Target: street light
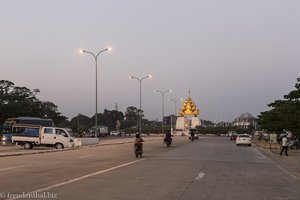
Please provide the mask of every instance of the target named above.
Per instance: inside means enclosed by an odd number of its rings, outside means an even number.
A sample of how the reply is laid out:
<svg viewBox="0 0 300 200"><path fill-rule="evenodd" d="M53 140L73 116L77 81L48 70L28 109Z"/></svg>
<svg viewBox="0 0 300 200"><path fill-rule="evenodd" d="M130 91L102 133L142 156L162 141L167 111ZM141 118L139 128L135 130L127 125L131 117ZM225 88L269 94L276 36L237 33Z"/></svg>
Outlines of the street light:
<svg viewBox="0 0 300 200"><path fill-rule="evenodd" d="M151 78L153 76L149 75L147 76L146 76L142 78L141 79L137 77L131 76L129 78L138 80L140 84L140 100L139 115L139 130L140 134L142 133L141 130L142 122L141 107L141 101L142 103L141 96L141 91L142 81L147 78Z"/></svg>
<svg viewBox="0 0 300 200"><path fill-rule="evenodd" d="M110 51L113 49L109 48L105 48L107 49L104 49L100 51L95 55L95 54L89 51L83 50L84 49L78 50L82 53L86 53L90 54L94 57L95 63L95 69L96 85L96 95L95 99L96 103L95 108L96 106L95 111L95 136L97 139L97 118L98 108L97 101L98 97L97 90L97 65L98 57L102 52L106 51Z"/></svg>
<svg viewBox="0 0 300 200"><path fill-rule="evenodd" d="M169 89L170 90L167 90L163 91L163 92L159 90L155 90L155 92L162 94L162 135L164 132L164 97L165 93L173 91Z"/></svg>
<svg viewBox="0 0 300 200"><path fill-rule="evenodd" d="M182 101L184 99L183 98L177 99L176 100L172 99L170 99L168 100L174 102L175 106L174 107L175 109L174 110L175 120L176 118L176 113L177 107L177 103L179 100ZM171 115L171 134L173 134L173 119L172 121L173 117Z"/></svg>

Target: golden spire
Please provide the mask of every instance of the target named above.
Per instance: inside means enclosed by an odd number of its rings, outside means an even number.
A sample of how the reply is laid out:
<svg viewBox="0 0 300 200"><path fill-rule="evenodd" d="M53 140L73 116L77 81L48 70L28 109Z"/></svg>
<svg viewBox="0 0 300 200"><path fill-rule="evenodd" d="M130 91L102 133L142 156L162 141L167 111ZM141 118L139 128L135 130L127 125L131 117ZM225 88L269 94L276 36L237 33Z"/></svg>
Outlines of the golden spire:
<svg viewBox="0 0 300 200"><path fill-rule="evenodd" d="M190 96L190 88L189 91L189 96L185 102L182 106L182 108L178 113L182 116L187 115L191 115L198 116L200 112L199 111L199 110L196 105L193 101Z"/></svg>

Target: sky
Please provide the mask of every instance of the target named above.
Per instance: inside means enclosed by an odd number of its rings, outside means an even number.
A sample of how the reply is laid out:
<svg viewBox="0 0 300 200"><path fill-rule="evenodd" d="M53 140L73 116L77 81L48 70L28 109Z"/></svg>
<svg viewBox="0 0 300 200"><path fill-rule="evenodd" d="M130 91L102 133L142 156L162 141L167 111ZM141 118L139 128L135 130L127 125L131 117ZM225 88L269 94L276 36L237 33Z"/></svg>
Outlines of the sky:
<svg viewBox="0 0 300 200"><path fill-rule="evenodd" d="M41 91L37 96L40 100L54 102L61 113L71 119L80 113L90 117L95 114L95 61L91 54L79 53L79 48L96 53L110 46L113 51L101 53L98 59L98 113L105 109L114 110L117 103L119 111L125 112L127 107L132 106L139 108L139 82L129 76L143 77L151 74L153 78L142 80L142 108L147 119L152 120L162 120L162 95L154 90L173 90L165 95L165 115L174 114L175 104L168 99L187 99L189 92L192 99L200 110L200 117L214 122L225 121L230 122L243 113L248 112L255 116L269 109L267 105L293 90L300 71L300 0L150 0L111 0L107 1L97 0L23 0L1 1L0 12L0 80L10 80L17 86L24 86L32 90L37 88ZM181 107L182 103L177 103L178 110Z"/></svg>

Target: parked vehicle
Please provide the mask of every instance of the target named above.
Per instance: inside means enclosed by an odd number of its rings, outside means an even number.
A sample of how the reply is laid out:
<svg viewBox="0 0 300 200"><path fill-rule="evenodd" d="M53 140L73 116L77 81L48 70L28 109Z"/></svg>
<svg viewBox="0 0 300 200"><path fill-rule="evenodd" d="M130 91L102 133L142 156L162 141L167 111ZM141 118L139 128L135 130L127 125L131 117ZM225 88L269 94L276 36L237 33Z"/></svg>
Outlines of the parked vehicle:
<svg viewBox="0 0 300 200"><path fill-rule="evenodd" d="M110 131L110 136L120 136L120 132L116 130L114 131Z"/></svg>
<svg viewBox="0 0 300 200"><path fill-rule="evenodd" d="M51 127L54 126L52 119L46 119L35 117L19 117L15 118L8 118L4 123L4 125L9 125L11 126L19 124L23 124L38 125Z"/></svg>
<svg viewBox="0 0 300 200"><path fill-rule="evenodd" d="M36 117L18 117L16 118L10 118L6 119L4 123L1 127L1 129L0 140L2 145L11 145L12 143L12 139L13 134L17 134L20 132L19 129L14 127L27 126L31 126L29 125L36 126L44 126L51 127L55 125L51 119L44 119Z"/></svg>
<svg viewBox="0 0 300 200"><path fill-rule="evenodd" d="M4 145L12 145L11 136L12 138L12 133L2 133L0 137L1 144Z"/></svg>
<svg viewBox="0 0 300 200"><path fill-rule="evenodd" d="M291 140L289 143L289 148L291 149L295 149L293 150L298 149L300 148L300 144L299 139L294 139L296 140Z"/></svg>
<svg viewBox="0 0 300 200"><path fill-rule="evenodd" d="M113 130L115 131L110 131L110 136L120 136L120 138L123 134L124 136L124 131L120 130Z"/></svg>
<svg viewBox="0 0 300 200"><path fill-rule="evenodd" d="M109 134L108 127L106 126L97 126L96 130L95 127L90 128L90 130L89 130L91 134L91 135L95 136L95 130L97 133L97 137L105 137L109 136Z"/></svg>
<svg viewBox="0 0 300 200"><path fill-rule="evenodd" d="M236 140L236 144L237 146L242 145L246 145L251 146L251 136L247 134L239 134L238 136L237 134Z"/></svg>
<svg viewBox="0 0 300 200"><path fill-rule="evenodd" d="M39 126L27 125L29 126L23 125L19 125L21 126L14 126L15 133L13 134L12 138L12 142L22 146L26 149L31 149L35 146L45 146L54 147L57 149L69 148L74 147L74 140L73 138L67 130L63 128L53 127L47 127Z"/></svg>

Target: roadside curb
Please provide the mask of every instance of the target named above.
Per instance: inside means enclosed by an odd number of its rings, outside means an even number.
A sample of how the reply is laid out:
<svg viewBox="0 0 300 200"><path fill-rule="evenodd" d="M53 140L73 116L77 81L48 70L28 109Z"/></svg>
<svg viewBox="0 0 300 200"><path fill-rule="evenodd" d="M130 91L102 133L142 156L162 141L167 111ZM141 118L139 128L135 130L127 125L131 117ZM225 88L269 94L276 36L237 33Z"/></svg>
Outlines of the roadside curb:
<svg viewBox="0 0 300 200"><path fill-rule="evenodd" d="M66 151L75 150L72 148L68 148L64 149L57 149L43 150L30 152L30 150L27 151L29 152L24 151L16 152L10 152L4 153L0 153L0 157L4 157L17 156L25 155L38 154L48 153L55 152Z"/></svg>
<svg viewBox="0 0 300 200"><path fill-rule="evenodd" d="M91 148L95 147L111 145L128 144L133 143L133 138L130 139L132 140L128 140L126 137L125 141L105 141L103 142L99 141L98 144L95 144L83 146L71 148L59 149L51 149L36 151L27 150L23 150L19 152L14 152L0 153L0 157L5 157L18 156L36 154L40 154L65 151L77 150L87 148ZM145 141L152 141L157 140L162 138L160 137L152 137L154 138L149 138Z"/></svg>
<svg viewBox="0 0 300 200"><path fill-rule="evenodd" d="M89 148L101 146L113 145L124 144L128 144L133 143L133 138L131 138L130 142L129 140L125 141L120 141L112 142L114 141L108 142L102 142L104 143L99 142L98 144L89 145L78 147L78 149L83 148ZM163 139L160 137L156 137L154 138L149 138L145 141L154 141L159 139Z"/></svg>

